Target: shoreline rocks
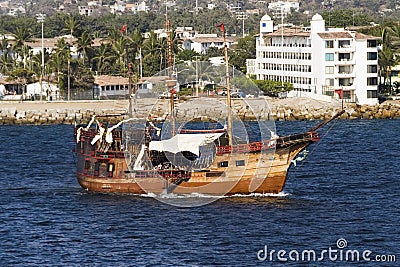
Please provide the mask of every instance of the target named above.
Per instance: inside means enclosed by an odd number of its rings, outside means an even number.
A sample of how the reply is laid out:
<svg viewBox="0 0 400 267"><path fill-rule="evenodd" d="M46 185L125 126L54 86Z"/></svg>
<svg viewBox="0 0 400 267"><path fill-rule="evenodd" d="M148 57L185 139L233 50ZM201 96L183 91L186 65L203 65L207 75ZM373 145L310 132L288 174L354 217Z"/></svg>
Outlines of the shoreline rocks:
<svg viewBox="0 0 400 267"><path fill-rule="evenodd" d="M0 125L30 125L86 123L91 119L93 115L100 116L105 116L126 113L127 101L123 99L124 103L121 106L121 101L107 101L103 102L95 101L77 102L73 103L63 102L58 103L52 102L34 103L4 103L0 102ZM341 103L325 103L307 99L267 99L269 109L261 106L257 103L252 106L250 100L243 101L235 99L232 105L233 111L241 120L272 119L281 121L302 120L321 120L329 118L338 112L341 108ZM400 119L400 101L387 101L383 103L374 106L345 103L344 108L347 111L339 118L344 119ZM199 100L193 104L185 105L181 108L178 105L176 117L185 120L190 120L194 117L202 118L199 120L218 119L222 119L226 118L226 113L216 106L208 108L203 107L203 111L199 111L199 107L204 103ZM156 120L164 119L168 114L168 104L167 100L163 100L154 105L154 101L143 104L137 107L138 110L149 112L152 118ZM116 123L124 119L125 115L121 115L113 117L107 117L108 123ZM210 105L216 105L214 100Z"/></svg>

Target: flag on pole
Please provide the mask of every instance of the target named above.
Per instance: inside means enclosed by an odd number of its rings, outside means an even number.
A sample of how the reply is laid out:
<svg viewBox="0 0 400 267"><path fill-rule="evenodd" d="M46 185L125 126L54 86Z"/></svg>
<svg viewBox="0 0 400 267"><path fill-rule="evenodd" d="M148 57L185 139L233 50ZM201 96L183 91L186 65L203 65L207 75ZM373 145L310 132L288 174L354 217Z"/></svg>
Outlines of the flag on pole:
<svg viewBox="0 0 400 267"><path fill-rule="evenodd" d="M223 32L225 32L225 30L224 23L222 23L218 25L215 27L221 28L219 29Z"/></svg>
<svg viewBox="0 0 400 267"><path fill-rule="evenodd" d="M127 25L123 25L121 29L120 30L121 34L123 34L127 29Z"/></svg>
<svg viewBox="0 0 400 267"><path fill-rule="evenodd" d="M338 94L340 99L343 99L343 89L335 89L334 92Z"/></svg>

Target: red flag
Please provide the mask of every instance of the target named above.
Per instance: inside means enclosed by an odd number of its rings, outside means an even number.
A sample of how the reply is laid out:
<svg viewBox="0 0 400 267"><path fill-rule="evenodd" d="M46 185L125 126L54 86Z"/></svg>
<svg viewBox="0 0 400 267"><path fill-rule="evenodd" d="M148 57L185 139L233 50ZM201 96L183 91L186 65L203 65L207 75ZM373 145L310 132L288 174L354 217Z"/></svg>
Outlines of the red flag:
<svg viewBox="0 0 400 267"><path fill-rule="evenodd" d="M215 27L221 28L219 29L223 32L225 32L225 30L224 23L222 23L218 25Z"/></svg>
<svg viewBox="0 0 400 267"><path fill-rule="evenodd" d="M338 94L340 99L343 99L343 89L338 89L333 91Z"/></svg>
<svg viewBox="0 0 400 267"><path fill-rule="evenodd" d="M127 25L123 25L121 29L120 30L121 34L123 34L127 29Z"/></svg>

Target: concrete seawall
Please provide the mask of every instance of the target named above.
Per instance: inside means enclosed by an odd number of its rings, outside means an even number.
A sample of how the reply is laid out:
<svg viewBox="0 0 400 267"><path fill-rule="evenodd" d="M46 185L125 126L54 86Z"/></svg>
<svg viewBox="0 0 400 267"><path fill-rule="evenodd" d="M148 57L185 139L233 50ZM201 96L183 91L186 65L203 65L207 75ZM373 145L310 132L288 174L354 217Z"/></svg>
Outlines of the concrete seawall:
<svg viewBox="0 0 400 267"><path fill-rule="evenodd" d="M84 101L62 102L0 102L0 125L11 125L15 124L19 125L30 124L34 125L49 124L73 124L75 121L84 123L88 122L93 115L100 116L126 113L128 105L127 100L113 101ZM320 120L330 117L342 108L340 102L331 103L319 102L311 99L295 98L290 99L266 99L270 109L261 107L257 103L250 105L253 109L249 108L248 102L257 100L245 100L245 102L238 100L233 101L233 110L236 115L242 119L249 120L253 120L259 118L266 118L278 120ZM400 119L400 101L388 101L378 105L371 106L363 105L349 104L345 103L344 107L347 112L341 116L341 119ZM189 120L195 116L201 119L215 118L224 119L225 115L221 110L215 107L206 108L201 111L194 105L183 105L183 108L177 107L177 117L185 120ZM152 100L145 101L135 108L146 112L156 119L164 119L168 114L168 101L164 100L160 101ZM110 119L110 123L115 123L123 119L123 115ZM204 105L198 99L197 105Z"/></svg>

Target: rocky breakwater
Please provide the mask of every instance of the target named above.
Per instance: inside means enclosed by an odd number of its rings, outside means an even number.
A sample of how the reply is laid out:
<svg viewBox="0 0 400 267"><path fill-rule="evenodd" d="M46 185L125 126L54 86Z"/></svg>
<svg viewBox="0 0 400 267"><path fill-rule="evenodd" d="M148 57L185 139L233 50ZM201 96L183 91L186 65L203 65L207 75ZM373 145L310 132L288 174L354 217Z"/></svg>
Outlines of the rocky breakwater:
<svg viewBox="0 0 400 267"><path fill-rule="evenodd" d="M127 111L128 101L86 101L64 102L46 102L42 103L28 102L17 103L13 102L0 102L0 125L25 124L37 125L46 124L62 124L87 123L93 115L106 117L107 122L114 124L124 119ZM341 102L328 103L305 98L267 99L233 99L232 108L234 119L249 120L263 119L278 120L320 120L332 117L341 109ZM210 120L224 121L227 117L225 99L221 98L197 98L199 99L179 100L176 106L176 119L182 122L197 120L205 121ZM340 119L400 119L400 101L387 101L379 105L370 106L345 103L343 108L347 111L342 115ZM147 115L155 121L161 121L169 117L169 100L147 99L139 102L135 109L141 114Z"/></svg>
<svg viewBox="0 0 400 267"><path fill-rule="evenodd" d="M271 116L276 120L318 120L330 118L335 114L342 109L342 103L339 101L329 103L305 98L289 98L285 99L270 99L269 101L271 109ZM352 103L344 103L343 107L346 112L339 118L344 119L400 119L400 101L387 101L378 105L360 105Z"/></svg>
<svg viewBox="0 0 400 267"><path fill-rule="evenodd" d="M359 119L357 118L364 119L400 119L400 101L387 101L379 105L375 105L371 106L367 105L352 105L347 111L347 118L352 119Z"/></svg>
<svg viewBox="0 0 400 267"><path fill-rule="evenodd" d="M121 109L112 102L108 103L104 102L87 102L78 101L74 102L49 102L45 103L25 102L0 102L0 125L22 125L63 124L86 123L91 119L93 115L100 116L107 116L115 114L121 114L127 111L125 109ZM124 117L120 115L111 117L111 123L120 121Z"/></svg>

